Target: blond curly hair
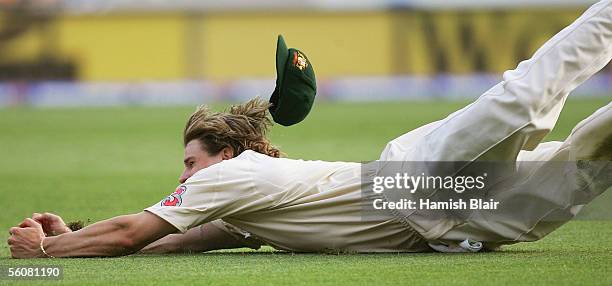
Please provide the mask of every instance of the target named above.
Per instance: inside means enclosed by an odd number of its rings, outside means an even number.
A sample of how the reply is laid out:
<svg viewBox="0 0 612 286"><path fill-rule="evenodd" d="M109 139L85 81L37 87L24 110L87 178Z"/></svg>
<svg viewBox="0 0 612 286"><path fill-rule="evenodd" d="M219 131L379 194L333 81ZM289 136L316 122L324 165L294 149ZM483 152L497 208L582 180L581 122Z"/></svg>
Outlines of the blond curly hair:
<svg viewBox="0 0 612 286"><path fill-rule="evenodd" d="M279 157L282 155L281 151L270 143L266 136L268 129L272 126L272 122L269 117L268 110L270 103L264 101L259 98L255 98L243 104L231 106L223 112L213 112L205 105L199 106L195 112L191 115L186 124L183 135L184 146L194 139L199 139L203 147L208 153L213 155L217 154L226 147L232 147L234 158L246 150L252 150L273 157Z"/></svg>

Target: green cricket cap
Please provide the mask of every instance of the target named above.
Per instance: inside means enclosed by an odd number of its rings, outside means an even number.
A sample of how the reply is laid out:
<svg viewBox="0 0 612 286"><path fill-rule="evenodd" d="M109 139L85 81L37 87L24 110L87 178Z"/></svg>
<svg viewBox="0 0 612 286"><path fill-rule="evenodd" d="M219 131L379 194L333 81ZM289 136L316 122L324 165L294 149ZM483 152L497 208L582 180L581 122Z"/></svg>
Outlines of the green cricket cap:
<svg viewBox="0 0 612 286"><path fill-rule="evenodd" d="M293 48L288 49L282 35L279 35L277 40L276 57L276 70L277 76L275 89L270 98L272 105L269 109L274 121L284 126L289 126L301 122L309 113L313 105L316 93L316 80L314 71L312 66L305 54L298 50Z"/></svg>

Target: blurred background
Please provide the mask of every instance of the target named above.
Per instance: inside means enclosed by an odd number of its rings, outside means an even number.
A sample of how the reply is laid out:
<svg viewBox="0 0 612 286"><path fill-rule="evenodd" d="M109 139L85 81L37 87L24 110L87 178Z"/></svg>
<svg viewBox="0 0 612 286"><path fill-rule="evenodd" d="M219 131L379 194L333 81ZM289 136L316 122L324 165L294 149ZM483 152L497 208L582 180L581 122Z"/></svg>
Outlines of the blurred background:
<svg viewBox="0 0 612 286"><path fill-rule="evenodd" d="M349 101L475 98L501 79L501 73L527 58L545 41L580 15L594 0L460 0L454 1L428 0L292 0L288 1L260 0L191 1L121 0L0 0L0 106L70 106L185 105L221 101L241 101L258 95L267 98L274 88L276 35L283 34L289 46L301 49L312 61L318 77L320 101ZM612 69L609 64L606 69L577 90L574 96L609 97L612 89Z"/></svg>

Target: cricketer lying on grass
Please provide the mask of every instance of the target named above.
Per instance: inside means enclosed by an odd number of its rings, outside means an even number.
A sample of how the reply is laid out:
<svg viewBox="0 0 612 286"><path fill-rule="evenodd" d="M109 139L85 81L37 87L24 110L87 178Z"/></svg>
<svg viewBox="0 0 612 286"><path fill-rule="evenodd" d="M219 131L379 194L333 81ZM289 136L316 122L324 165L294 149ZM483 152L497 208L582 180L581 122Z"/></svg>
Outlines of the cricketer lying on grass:
<svg viewBox="0 0 612 286"><path fill-rule="evenodd" d="M35 214L10 230L9 246L13 258L117 256L143 252L204 251L214 249L268 245L278 249L301 252L340 251L367 252L472 251L512 243L540 239L571 218L583 202L568 201L567 210L570 214L565 220L555 224L521 221L525 213L535 209L544 210L559 196L573 198L573 194L545 193L545 197L509 214L516 219L517 224L457 222L449 219L427 219L397 216L383 221L363 220L361 214L360 163L293 160L279 157L281 152L271 145L264 135L270 123L266 105L257 99L223 113L212 113L202 107L191 116L185 129L185 169L180 179L181 185L168 197L137 214L119 216L93 224L74 232L66 228L60 217L50 214ZM612 56L612 1L608 0L594 4L579 18L548 41L529 59L503 74L503 80L481 96L473 103L441 120L411 131L388 143L379 161L473 161L485 159L513 162L520 167L522 161L551 161L612 160L612 151L609 147L612 139L612 103L605 106L578 124L564 142L539 142L553 128L568 95L573 89L607 64ZM464 243L467 238L475 239L482 243ZM512 199L513 193L505 193L506 198ZM566 192L579 192L569 188Z"/></svg>

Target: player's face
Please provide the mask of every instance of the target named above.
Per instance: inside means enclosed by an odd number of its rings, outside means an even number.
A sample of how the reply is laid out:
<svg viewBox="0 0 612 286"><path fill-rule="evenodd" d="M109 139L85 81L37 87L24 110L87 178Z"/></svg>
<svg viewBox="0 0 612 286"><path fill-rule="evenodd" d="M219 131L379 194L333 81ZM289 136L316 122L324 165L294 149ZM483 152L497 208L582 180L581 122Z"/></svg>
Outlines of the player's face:
<svg viewBox="0 0 612 286"><path fill-rule="evenodd" d="M211 155L203 149L201 144L199 140L192 140L185 146L184 163L185 168L178 181L182 184L190 177L197 172L214 164L221 162L224 158L224 150L215 155Z"/></svg>

